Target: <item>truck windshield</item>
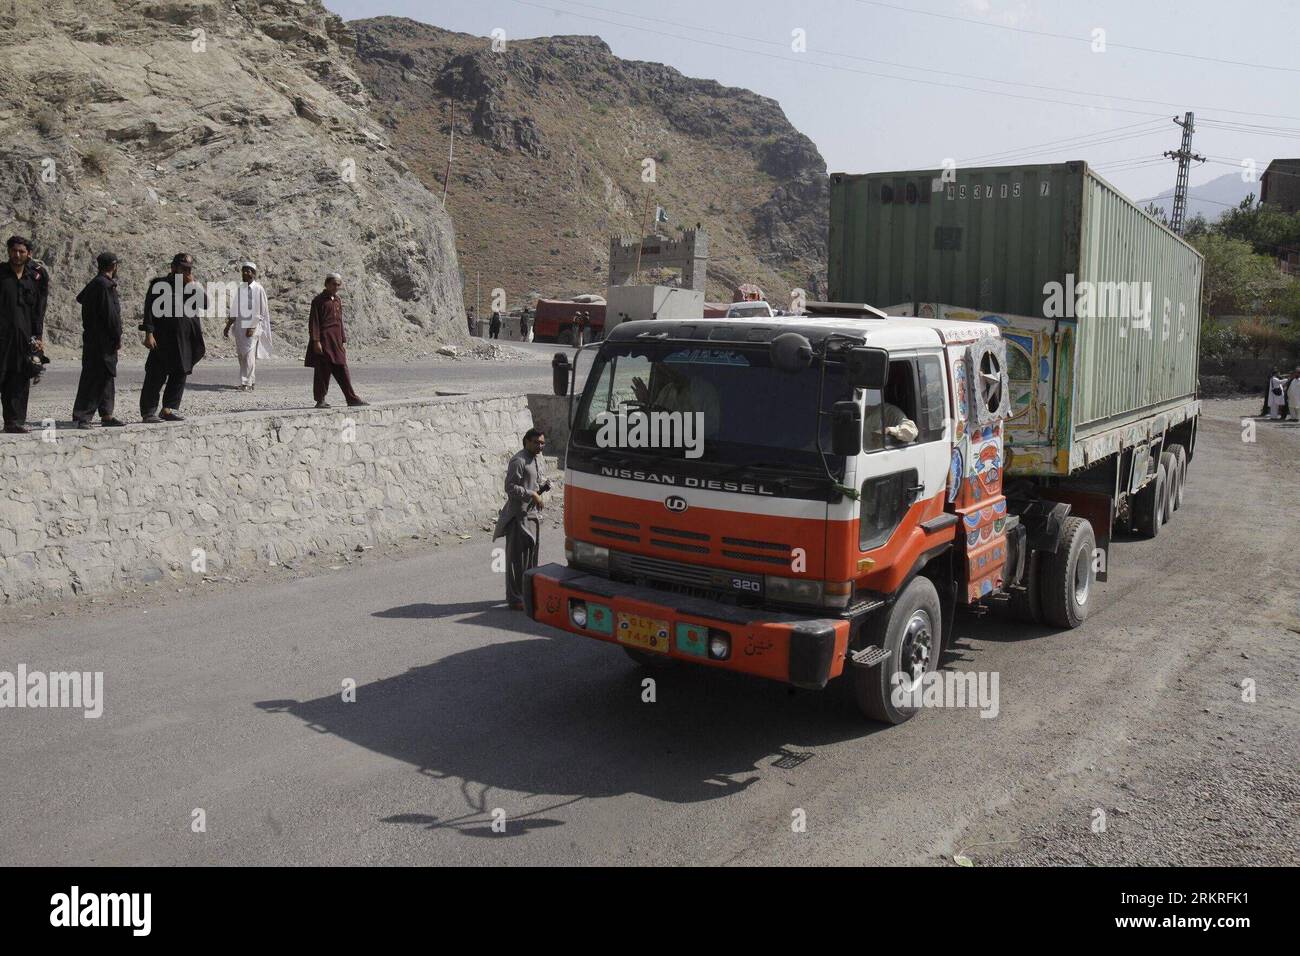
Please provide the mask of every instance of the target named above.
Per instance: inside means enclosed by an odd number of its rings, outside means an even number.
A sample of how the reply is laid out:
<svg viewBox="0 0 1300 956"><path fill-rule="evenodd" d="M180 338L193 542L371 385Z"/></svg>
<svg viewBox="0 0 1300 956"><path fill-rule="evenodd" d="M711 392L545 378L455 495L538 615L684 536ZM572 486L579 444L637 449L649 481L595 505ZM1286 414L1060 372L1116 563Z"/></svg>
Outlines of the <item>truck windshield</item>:
<svg viewBox="0 0 1300 956"><path fill-rule="evenodd" d="M572 427L574 444L592 449L606 447L631 454L717 464L775 468L824 475L816 437L820 419L821 445L833 473L842 473L843 461L830 455L829 415L818 415L836 401L853 397L840 363L828 363L820 403L818 393L820 370L817 361L801 372L791 373L772 367L767 347L746 348L672 344L610 343L603 346L589 374ZM698 414L696 424L703 430L699 449L638 443L630 429L615 446L607 440L614 434L607 424L610 416L633 420L637 412Z"/></svg>

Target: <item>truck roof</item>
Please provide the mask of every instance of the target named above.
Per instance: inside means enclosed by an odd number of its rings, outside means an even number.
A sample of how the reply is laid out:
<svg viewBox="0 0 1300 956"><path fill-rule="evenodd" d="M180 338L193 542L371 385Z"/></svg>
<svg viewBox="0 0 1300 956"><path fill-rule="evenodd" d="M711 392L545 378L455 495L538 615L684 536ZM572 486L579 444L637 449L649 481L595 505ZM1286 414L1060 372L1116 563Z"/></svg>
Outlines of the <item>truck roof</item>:
<svg viewBox="0 0 1300 956"><path fill-rule="evenodd" d="M926 318L892 317L886 319L849 317L782 316L756 317L677 320L641 320L622 323L608 334L608 340L619 342L634 339L644 333L672 338L708 341L753 343L766 342L785 332L798 332L815 344L833 333L861 336L864 344L893 351L970 341L986 335L1000 335L999 327L989 322L964 322Z"/></svg>

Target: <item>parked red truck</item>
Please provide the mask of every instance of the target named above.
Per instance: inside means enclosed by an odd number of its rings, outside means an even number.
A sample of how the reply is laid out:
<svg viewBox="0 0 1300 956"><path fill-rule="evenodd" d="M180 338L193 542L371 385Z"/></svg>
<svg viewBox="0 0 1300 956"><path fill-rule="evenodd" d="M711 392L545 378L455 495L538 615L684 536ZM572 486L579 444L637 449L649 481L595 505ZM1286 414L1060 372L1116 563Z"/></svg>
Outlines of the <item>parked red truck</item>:
<svg viewBox="0 0 1300 956"><path fill-rule="evenodd" d="M606 306L603 302L583 302L567 300L537 299L534 320L534 337L535 341L552 342L572 345L577 343L579 330L581 329L583 342L590 342L602 338L604 333Z"/></svg>

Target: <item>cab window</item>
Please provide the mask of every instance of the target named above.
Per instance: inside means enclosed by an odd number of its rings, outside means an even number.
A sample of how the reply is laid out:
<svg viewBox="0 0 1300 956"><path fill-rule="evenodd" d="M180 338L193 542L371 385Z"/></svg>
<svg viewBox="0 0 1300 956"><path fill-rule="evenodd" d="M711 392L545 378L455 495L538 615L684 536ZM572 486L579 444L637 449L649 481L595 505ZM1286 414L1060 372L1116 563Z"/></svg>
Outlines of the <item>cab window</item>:
<svg viewBox="0 0 1300 956"><path fill-rule="evenodd" d="M947 408L944 390L942 360L934 354L891 360L885 389L866 389L863 425L863 447L866 452L901 448L942 439ZM914 428L916 436L910 442L902 440L886 431L892 427L908 435Z"/></svg>

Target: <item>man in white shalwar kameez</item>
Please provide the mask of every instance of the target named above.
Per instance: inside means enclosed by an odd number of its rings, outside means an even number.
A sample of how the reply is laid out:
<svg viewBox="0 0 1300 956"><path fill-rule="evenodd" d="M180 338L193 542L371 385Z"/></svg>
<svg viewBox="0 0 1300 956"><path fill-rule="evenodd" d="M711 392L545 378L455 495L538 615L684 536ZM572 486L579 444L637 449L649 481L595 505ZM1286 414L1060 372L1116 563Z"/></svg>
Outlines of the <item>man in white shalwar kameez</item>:
<svg viewBox="0 0 1300 956"><path fill-rule="evenodd" d="M1288 416L1289 420L1300 420L1300 367L1296 367L1286 388L1286 395Z"/></svg>
<svg viewBox="0 0 1300 956"><path fill-rule="evenodd" d="M256 365L257 359L270 357L272 341L268 299L263 286L256 279L257 268L254 262L243 262L241 269L242 282L238 286L223 335L229 336L232 326L237 326L235 340L240 370L240 390L252 390L255 386Z"/></svg>
<svg viewBox="0 0 1300 956"><path fill-rule="evenodd" d="M1268 386L1269 390L1267 398L1269 412L1268 416L1270 420L1276 420L1282 418L1281 411L1287 400L1284 394L1285 380L1275 369L1271 373Z"/></svg>

